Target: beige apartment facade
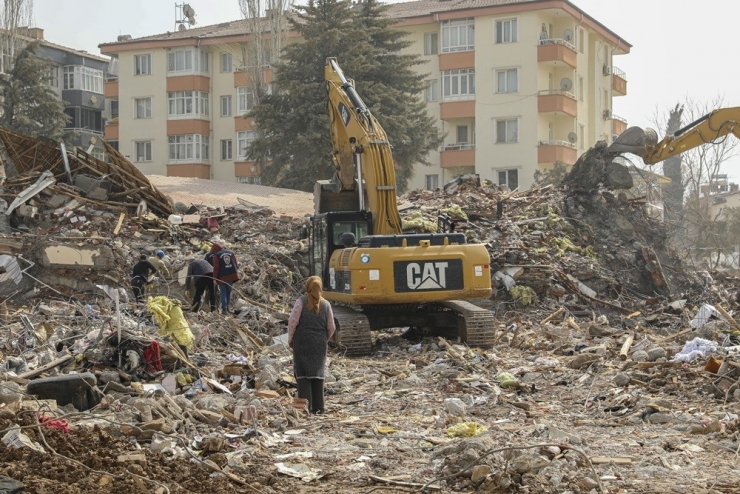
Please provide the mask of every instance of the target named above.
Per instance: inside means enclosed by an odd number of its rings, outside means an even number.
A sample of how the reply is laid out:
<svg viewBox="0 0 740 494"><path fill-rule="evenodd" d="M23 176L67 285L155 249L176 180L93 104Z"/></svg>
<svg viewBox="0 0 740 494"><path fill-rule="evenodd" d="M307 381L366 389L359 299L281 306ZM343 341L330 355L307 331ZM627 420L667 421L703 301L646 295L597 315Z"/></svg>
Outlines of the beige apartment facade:
<svg viewBox="0 0 740 494"><path fill-rule="evenodd" d="M410 188L435 188L463 173L472 173L514 189L531 187L536 169L545 170L557 161L572 165L579 155L600 139L610 141L626 128L626 122L612 113L612 98L626 95L627 76L614 65L615 56L629 54L630 44L566 0L535 0L516 2L497 0L421 0L390 5L388 15L398 20L397 28L408 32L412 44L405 51L421 55L426 63L416 69L427 76L427 86L423 96L442 133L446 134L444 146L429 155L431 166L417 165ZM245 21L234 22L137 39L119 38L118 42L101 45L102 53L118 59L118 74L106 82L106 97L118 102L118 118L106 126L106 136L145 173L259 183L259 168L244 158L244 150L254 135L254 123L242 116L255 104L242 44L247 40ZM271 68L264 67L267 80L271 79Z"/></svg>

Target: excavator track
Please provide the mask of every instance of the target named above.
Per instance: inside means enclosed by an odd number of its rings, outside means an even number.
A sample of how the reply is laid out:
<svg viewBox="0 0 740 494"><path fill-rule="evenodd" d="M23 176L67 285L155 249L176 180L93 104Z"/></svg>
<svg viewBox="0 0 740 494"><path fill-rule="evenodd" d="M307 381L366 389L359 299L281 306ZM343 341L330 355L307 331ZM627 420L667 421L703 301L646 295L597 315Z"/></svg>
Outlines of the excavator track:
<svg viewBox="0 0 740 494"><path fill-rule="evenodd" d="M458 300L454 301L439 302L441 305L456 312L461 317L464 319L464 326L459 329L459 338L469 346L485 349L493 347L495 336L495 326L493 314L488 310L476 306L468 302Z"/></svg>
<svg viewBox="0 0 740 494"><path fill-rule="evenodd" d="M371 354L372 346L372 335L369 322L365 315L348 307L338 306L334 305L332 308L336 325L336 331L332 341L336 346L348 356L362 356Z"/></svg>

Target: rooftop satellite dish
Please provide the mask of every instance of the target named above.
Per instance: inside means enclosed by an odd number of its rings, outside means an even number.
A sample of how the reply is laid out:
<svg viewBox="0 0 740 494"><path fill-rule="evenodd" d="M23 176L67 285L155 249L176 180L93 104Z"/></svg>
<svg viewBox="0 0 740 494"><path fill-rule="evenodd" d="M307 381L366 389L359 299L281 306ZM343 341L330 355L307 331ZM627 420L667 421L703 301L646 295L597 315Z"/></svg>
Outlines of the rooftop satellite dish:
<svg viewBox="0 0 740 494"><path fill-rule="evenodd" d="M189 24L191 25L195 25L196 21L195 20L195 12L193 8L188 4L184 4L183 7L183 14L187 19Z"/></svg>
<svg viewBox="0 0 740 494"><path fill-rule="evenodd" d="M563 91L570 91L572 88L572 80L566 77L560 81L560 89Z"/></svg>
<svg viewBox="0 0 740 494"><path fill-rule="evenodd" d="M571 144L575 144L577 141L577 134L574 132L570 132L567 137L568 137L568 140Z"/></svg>
<svg viewBox="0 0 740 494"><path fill-rule="evenodd" d="M178 31L184 31L186 30L186 26L183 24L179 24L178 27Z"/></svg>
<svg viewBox="0 0 740 494"><path fill-rule="evenodd" d="M573 39L573 35L574 37L573 31L570 29L566 29L563 34L563 39L567 42L571 42Z"/></svg>

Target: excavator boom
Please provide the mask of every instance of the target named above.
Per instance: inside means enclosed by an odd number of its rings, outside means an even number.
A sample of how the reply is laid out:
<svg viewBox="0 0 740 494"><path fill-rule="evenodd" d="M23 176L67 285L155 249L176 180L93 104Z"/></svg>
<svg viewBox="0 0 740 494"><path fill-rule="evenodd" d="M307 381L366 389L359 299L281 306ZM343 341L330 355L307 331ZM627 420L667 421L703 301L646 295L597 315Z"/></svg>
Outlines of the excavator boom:
<svg viewBox="0 0 740 494"><path fill-rule="evenodd" d="M646 164L652 165L707 143L712 143L730 134L740 138L740 106L731 108L717 109L680 129L671 136L667 136L658 143L657 134L653 129L644 129L637 127L630 127L619 136L610 147L609 151L616 154L627 152L640 156Z"/></svg>

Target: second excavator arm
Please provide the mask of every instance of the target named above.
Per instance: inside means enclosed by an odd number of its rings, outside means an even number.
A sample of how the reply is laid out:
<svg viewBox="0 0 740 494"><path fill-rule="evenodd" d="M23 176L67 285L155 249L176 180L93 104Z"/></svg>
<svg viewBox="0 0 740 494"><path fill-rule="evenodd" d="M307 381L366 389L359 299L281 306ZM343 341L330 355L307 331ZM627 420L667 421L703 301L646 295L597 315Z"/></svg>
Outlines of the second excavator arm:
<svg viewBox="0 0 740 494"><path fill-rule="evenodd" d="M644 129L637 127L632 127L626 130L615 140L608 150L617 153L628 152L640 156L646 164L652 165L707 143L712 143L730 134L740 138L740 107L730 107L732 108L717 109L678 130L671 136L667 136L658 142L657 133L652 129Z"/></svg>
<svg viewBox="0 0 740 494"><path fill-rule="evenodd" d="M337 172L331 181L320 182L315 191L317 213L345 210L366 210L372 212L374 224L374 234L402 234L402 223L397 207L396 182L394 164L387 135L355 90L352 81L347 79L334 58L328 58L325 67L325 77L328 95L328 108L333 148L332 158Z"/></svg>

